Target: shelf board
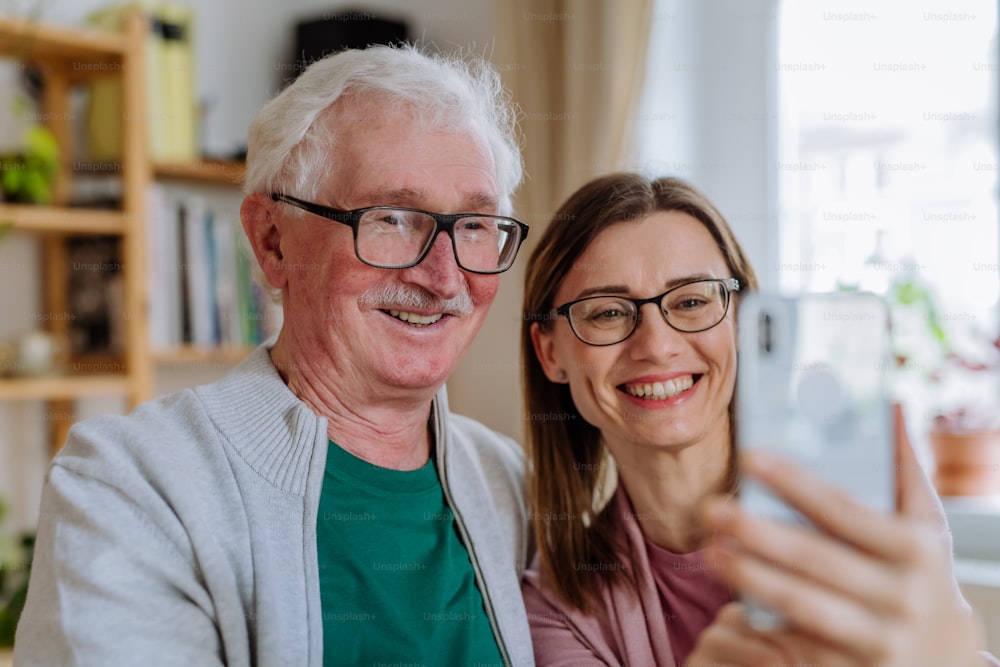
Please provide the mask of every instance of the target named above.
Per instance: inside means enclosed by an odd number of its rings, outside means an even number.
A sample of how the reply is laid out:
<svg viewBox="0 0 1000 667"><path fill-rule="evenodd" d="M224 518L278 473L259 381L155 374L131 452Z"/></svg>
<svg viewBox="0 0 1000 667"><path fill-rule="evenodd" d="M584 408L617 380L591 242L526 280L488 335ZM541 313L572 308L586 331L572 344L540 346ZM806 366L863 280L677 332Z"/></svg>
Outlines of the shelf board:
<svg viewBox="0 0 1000 667"><path fill-rule="evenodd" d="M209 347L187 345L153 351L153 360L160 365L184 365L207 364L230 365L238 363L254 350L254 346L231 346Z"/></svg>
<svg viewBox="0 0 1000 667"><path fill-rule="evenodd" d="M123 234L126 228L126 218L122 211L79 208L0 204L0 225L13 222L13 229L52 232L107 234Z"/></svg>
<svg viewBox="0 0 1000 667"><path fill-rule="evenodd" d="M65 27L43 24L33 20L0 15L0 55L21 60L54 60L73 61L74 73L82 76L105 73L120 62L127 49L127 41L123 35L100 30Z"/></svg>
<svg viewBox="0 0 1000 667"><path fill-rule="evenodd" d="M245 164L241 162L230 161L202 160L201 161L169 163L165 162L156 162L153 166L154 175L156 178L218 184L237 185L241 183L245 169Z"/></svg>
<svg viewBox="0 0 1000 667"><path fill-rule="evenodd" d="M23 378L0 378L0 400L42 400L75 399L94 396L127 395L129 388L129 378L123 375L102 375L70 376L54 376Z"/></svg>

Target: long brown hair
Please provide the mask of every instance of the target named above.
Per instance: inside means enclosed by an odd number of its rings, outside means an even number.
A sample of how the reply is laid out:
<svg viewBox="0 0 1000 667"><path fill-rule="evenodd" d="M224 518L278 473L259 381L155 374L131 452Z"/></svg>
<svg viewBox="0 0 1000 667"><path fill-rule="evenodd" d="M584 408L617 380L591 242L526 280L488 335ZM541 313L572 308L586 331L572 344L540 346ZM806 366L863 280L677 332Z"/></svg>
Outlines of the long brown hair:
<svg viewBox="0 0 1000 667"><path fill-rule="evenodd" d="M614 477L607 474L612 461L598 430L583 419L573 403L568 385L548 381L535 355L531 338L531 326L550 327L555 295L566 276L597 235L613 224L641 220L658 211L683 211L703 223L714 238L730 270L743 289L756 289L758 280L725 218L704 195L688 183L676 178L649 179L637 174L617 173L595 179L574 192L554 215L530 257L527 268L521 341L523 394L527 431L529 515L540 551L542 574L561 598L586 613L599 594L592 575L608 586L629 584L621 563L620 545L615 543L615 522L600 504L609 497Z"/></svg>

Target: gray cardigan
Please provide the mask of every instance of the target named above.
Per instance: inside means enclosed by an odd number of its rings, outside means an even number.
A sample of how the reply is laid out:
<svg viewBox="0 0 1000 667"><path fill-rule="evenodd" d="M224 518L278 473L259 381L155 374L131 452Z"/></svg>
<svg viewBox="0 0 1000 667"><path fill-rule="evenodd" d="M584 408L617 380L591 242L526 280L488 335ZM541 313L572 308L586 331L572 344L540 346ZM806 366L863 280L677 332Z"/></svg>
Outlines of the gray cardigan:
<svg viewBox="0 0 1000 667"><path fill-rule="evenodd" d="M275 369L264 345L221 381L143 404L127 416L102 416L74 425L65 447L53 461L44 490L28 600L15 637L16 666L95 665L274 666L322 665L322 628L315 530L327 448L327 424L288 390ZM444 388L432 403L437 462L443 488L471 557L495 635L508 665L533 665L530 636L518 582L532 550L523 491L523 455L517 444L476 422L449 413Z"/></svg>

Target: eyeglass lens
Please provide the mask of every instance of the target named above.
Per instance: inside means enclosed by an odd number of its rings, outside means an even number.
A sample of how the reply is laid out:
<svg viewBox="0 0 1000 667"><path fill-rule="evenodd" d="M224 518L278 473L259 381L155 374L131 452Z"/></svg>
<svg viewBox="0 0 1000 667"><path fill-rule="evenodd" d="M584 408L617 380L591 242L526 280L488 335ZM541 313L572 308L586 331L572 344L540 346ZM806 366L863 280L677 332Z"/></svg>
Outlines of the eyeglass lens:
<svg viewBox="0 0 1000 667"><path fill-rule="evenodd" d="M360 258L369 263L388 267L405 266L414 263L432 242L437 223L433 217L416 211L385 209L374 209L362 214L357 229L357 251ZM460 266L471 271L495 271L509 266L517 249L520 230L513 222L490 216L475 216L458 219L453 231L455 255Z"/></svg>
<svg viewBox="0 0 1000 667"><path fill-rule="evenodd" d="M722 282L713 280L693 282L676 288L663 295L660 305L667 322L680 331L695 332L714 327L724 318L728 304L728 291ZM627 299L611 296L601 296L582 300L572 305L568 312L570 323L577 335L586 342L601 345L617 343L630 336L638 322L638 310L635 303Z"/></svg>

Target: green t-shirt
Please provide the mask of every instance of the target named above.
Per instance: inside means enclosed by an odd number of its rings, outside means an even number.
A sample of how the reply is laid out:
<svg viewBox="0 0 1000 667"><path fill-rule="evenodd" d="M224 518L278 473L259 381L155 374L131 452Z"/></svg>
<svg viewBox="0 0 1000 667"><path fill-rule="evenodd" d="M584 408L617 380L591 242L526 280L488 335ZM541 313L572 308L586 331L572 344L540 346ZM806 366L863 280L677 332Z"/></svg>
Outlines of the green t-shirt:
<svg viewBox="0 0 1000 667"><path fill-rule="evenodd" d="M324 666L345 665L354 666L503 665L475 578L469 555L458 533L453 514L447 505L433 460L415 471L399 471L379 467L356 457L330 442L317 520L317 537L324 641Z"/></svg>

